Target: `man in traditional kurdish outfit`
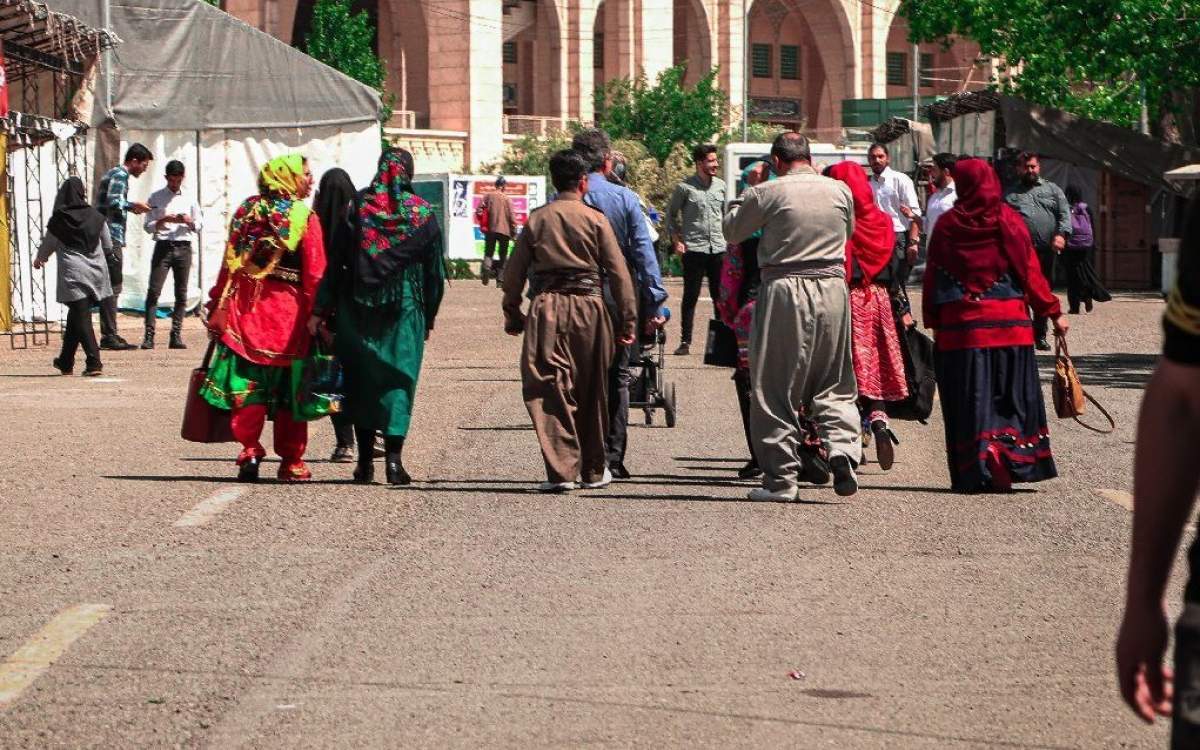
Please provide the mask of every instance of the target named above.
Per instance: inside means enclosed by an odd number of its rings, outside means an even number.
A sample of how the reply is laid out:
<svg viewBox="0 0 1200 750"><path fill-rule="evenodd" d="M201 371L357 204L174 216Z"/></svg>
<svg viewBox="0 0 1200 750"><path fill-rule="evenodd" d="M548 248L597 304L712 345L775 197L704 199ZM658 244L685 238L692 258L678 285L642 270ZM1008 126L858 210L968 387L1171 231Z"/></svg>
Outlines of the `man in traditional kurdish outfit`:
<svg viewBox="0 0 1200 750"><path fill-rule="evenodd" d="M411 180L415 170L412 154L400 148L383 152L375 179L359 198L351 233L331 236L328 272L320 285L316 309L308 327L314 334L322 320L332 314L335 325L335 349L345 369L345 411L355 427L359 454L354 480L362 484L374 481L374 434L384 435L386 480L391 485L408 485L412 480L402 464L402 451L409 428L425 342L432 330L445 288L440 228L431 205L413 192Z"/></svg>
<svg viewBox="0 0 1200 750"><path fill-rule="evenodd" d="M547 471L547 480L538 487L543 492L560 492L574 489L578 478L585 489L604 487L613 480L606 459L608 372L614 353L613 323L602 296L601 269L606 274L619 316L616 327L621 347L634 343L637 313L633 284L616 238L603 213L582 203L589 188L587 161L573 149L556 152L550 159L551 176L558 193L555 201L531 214L505 270L503 307L506 333L525 336L521 361L524 399L536 431ZM521 313L521 298L528 274L533 297L527 314Z"/></svg>
<svg viewBox="0 0 1200 750"><path fill-rule="evenodd" d="M307 423L292 417L293 399L290 374L291 362L308 354L311 337L305 326L326 264L321 227L302 200L310 194L313 180L304 157L294 154L272 159L260 170L259 194L246 199L234 214L223 263L208 304L210 335L218 341L209 372L200 392L213 406L232 411L231 430L243 449L237 459L240 481L256 481L265 450L259 441L268 414L274 418L274 449L282 460L278 475L281 480L307 480L312 475L302 459L307 445Z"/></svg>
<svg viewBox="0 0 1200 750"><path fill-rule="evenodd" d="M836 493L845 497L858 491L854 468L860 457L857 387L852 362L849 300L845 277L845 246L854 226L854 203L846 184L819 175L812 167L808 139L793 131L777 136L771 151L773 166L780 178L750 187L731 205L724 221L724 236L731 242L742 242L762 228L758 251L761 282L748 351L753 391L751 426L764 483L749 494L751 500L796 501L801 463L799 453L803 432L800 417L802 410L813 420L827 449Z"/></svg>

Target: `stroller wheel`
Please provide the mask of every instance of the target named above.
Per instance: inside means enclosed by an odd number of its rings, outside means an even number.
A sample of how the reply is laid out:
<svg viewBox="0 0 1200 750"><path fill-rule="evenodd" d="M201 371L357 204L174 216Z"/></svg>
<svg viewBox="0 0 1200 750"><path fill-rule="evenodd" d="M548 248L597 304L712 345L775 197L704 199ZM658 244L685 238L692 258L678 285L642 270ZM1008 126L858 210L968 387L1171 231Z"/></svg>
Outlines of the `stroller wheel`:
<svg viewBox="0 0 1200 750"><path fill-rule="evenodd" d="M664 403L666 415L666 424L668 428L672 428L676 426L676 392L675 383L671 382L666 384L664 391Z"/></svg>

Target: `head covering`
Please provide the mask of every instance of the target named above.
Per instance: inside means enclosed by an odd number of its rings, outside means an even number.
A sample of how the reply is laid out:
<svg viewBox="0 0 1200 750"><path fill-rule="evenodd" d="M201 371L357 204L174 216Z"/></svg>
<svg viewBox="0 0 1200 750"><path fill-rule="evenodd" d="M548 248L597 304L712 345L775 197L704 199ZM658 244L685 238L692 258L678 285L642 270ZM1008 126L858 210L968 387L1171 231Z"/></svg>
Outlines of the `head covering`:
<svg viewBox="0 0 1200 750"><path fill-rule="evenodd" d="M337 247L344 250L342 246L352 235L350 219L357 192L348 173L340 168L331 168L322 177L314 201L314 211L320 220L327 249Z"/></svg>
<svg viewBox="0 0 1200 750"><path fill-rule="evenodd" d="M1028 269L1028 257L1032 244L1028 230L1021 216L1003 201L1000 183L993 168L982 159L964 159L953 167L957 196L955 206L939 218L928 249L928 262L939 267L954 278L968 293L981 294L991 287L1000 276L1010 272L1024 285Z"/></svg>
<svg viewBox="0 0 1200 750"><path fill-rule="evenodd" d="M831 166L827 171L832 178L840 180L849 187L853 200L855 216L854 230L846 244L846 277L849 281L853 276L853 264L857 263L861 271L863 284L869 284L891 262L894 251L895 235L891 219L876 206L870 185L861 166L852 162L844 161Z"/></svg>
<svg viewBox="0 0 1200 750"><path fill-rule="evenodd" d="M356 281L367 287L377 286L411 263L423 260L438 248L439 229L431 205L413 192L411 180L414 172L413 156L405 149L389 149L381 155L376 176L363 195L358 214L361 238L355 258L354 269Z"/></svg>
<svg viewBox="0 0 1200 750"><path fill-rule="evenodd" d="M260 194L245 200L234 214L226 247L225 262L230 272L239 272L261 280L275 269L284 254L294 252L304 234L311 211L297 196L304 177L304 159L299 153L274 158L261 168L259 179Z"/></svg>
<svg viewBox="0 0 1200 750"><path fill-rule="evenodd" d="M60 187L56 196L51 217L47 225L48 232L56 237L64 246L87 252L92 251L98 244L105 221L105 217L87 203L83 181L77 177L69 177Z"/></svg>

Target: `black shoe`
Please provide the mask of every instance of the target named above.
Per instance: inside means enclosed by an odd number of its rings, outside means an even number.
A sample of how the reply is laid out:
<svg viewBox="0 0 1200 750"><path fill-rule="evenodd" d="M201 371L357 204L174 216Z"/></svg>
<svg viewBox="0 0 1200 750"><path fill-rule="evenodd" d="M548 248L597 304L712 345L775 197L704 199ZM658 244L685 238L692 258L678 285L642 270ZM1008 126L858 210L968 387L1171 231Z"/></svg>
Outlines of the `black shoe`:
<svg viewBox="0 0 1200 750"><path fill-rule="evenodd" d="M1043 338L1038 338L1035 344L1035 348L1039 351L1051 351L1052 347L1044 336Z"/></svg>
<svg viewBox="0 0 1200 750"><path fill-rule="evenodd" d="M1093 312L1094 306L1093 301L1089 299L1084 302L1084 307L1086 312L1089 313Z"/></svg>
<svg viewBox="0 0 1200 750"><path fill-rule="evenodd" d="M101 376L103 372L101 365L90 365L82 372L82 376L87 377L94 377Z"/></svg>
<svg viewBox="0 0 1200 750"><path fill-rule="evenodd" d="M487 287L491 274L491 260L485 257L481 263L480 274L480 278L483 285Z"/></svg>
<svg viewBox="0 0 1200 750"><path fill-rule="evenodd" d="M118 335L113 335L102 337L98 348L119 351L137 349L136 345L130 343Z"/></svg>
<svg viewBox="0 0 1200 750"><path fill-rule="evenodd" d="M674 355L679 356L685 356L690 354L690 344L686 342L679 345L674 351Z"/></svg>
<svg viewBox="0 0 1200 750"><path fill-rule="evenodd" d="M186 349L188 348L184 342L183 342L181 334L173 332L170 337L169 345L169 349L177 350Z"/></svg>
<svg viewBox="0 0 1200 750"><path fill-rule="evenodd" d="M825 485L829 483L831 475L829 464L816 455L802 453L800 458L801 469L798 477L799 481L817 485Z"/></svg>
<svg viewBox="0 0 1200 750"><path fill-rule="evenodd" d="M330 462L337 463L349 463L355 460L354 451L352 447L338 445L334 450L330 458Z"/></svg>
<svg viewBox="0 0 1200 750"><path fill-rule="evenodd" d="M855 495L858 490L858 484L854 469L848 457L839 454L831 458L829 462L833 476L835 493L839 496L845 497Z"/></svg>
<svg viewBox="0 0 1200 750"><path fill-rule="evenodd" d="M751 479L761 476L763 473L756 460L750 459L738 472L738 477L742 479Z"/></svg>
<svg viewBox="0 0 1200 750"><path fill-rule="evenodd" d="M155 348L155 332L153 329L149 329L145 332L143 341L140 346L140 349L145 350L150 350Z"/></svg>
<svg viewBox="0 0 1200 750"><path fill-rule="evenodd" d="M871 429L876 447L876 455L880 468L886 471L890 470L894 464L895 456L895 450L894 446L898 444L898 440L883 420L874 420L871 425Z"/></svg>
<svg viewBox="0 0 1200 750"><path fill-rule="evenodd" d="M1079 313L1079 308L1077 307L1072 307L1074 308L1069 308L1068 313L1068 314L1073 315L1078 315Z"/></svg>
<svg viewBox="0 0 1200 750"><path fill-rule="evenodd" d="M610 472L614 479L629 479L632 475L623 463L622 461L614 464L609 465Z"/></svg>
<svg viewBox="0 0 1200 750"><path fill-rule="evenodd" d="M258 482L261 464L261 458L253 457L240 465L238 470L237 481L250 483Z"/></svg>
<svg viewBox="0 0 1200 750"><path fill-rule="evenodd" d="M374 480L374 462L368 463L358 463L353 473L353 482L360 484L371 484Z"/></svg>
<svg viewBox="0 0 1200 750"><path fill-rule="evenodd" d="M385 464L386 479L389 485L407 485L411 484L411 478L404 468L400 460L396 459L386 459Z"/></svg>
<svg viewBox="0 0 1200 750"><path fill-rule="evenodd" d="M69 366L62 362L61 358L57 357L52 360L52 365L64 376L73 374L73 364Z"/></svg>

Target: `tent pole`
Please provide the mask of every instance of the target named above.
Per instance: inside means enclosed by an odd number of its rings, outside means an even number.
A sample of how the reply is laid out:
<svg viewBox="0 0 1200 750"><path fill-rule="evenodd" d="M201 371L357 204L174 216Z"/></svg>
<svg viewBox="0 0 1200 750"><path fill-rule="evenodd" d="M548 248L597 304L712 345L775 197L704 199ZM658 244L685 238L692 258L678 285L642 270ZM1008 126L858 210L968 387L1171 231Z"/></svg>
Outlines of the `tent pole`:
<svg viewBox="0 0 1200 750"><path fill-rule="evenodd" d="M195 135L196 171L195 181L197 202L200 208L202 221L204 208L201 198L201 189L203 185L201 135L201 130L196 130ZM204 246L203 235L205 225L203 221L200 231L196 233L197 273L197 285L200 290L200 299L202 304L204 298L203 275L204 256L203 251Z"/></svg>
<svg viewBox="0 0 1200 750"><path fill-rule="evenodd" d="M112 119L113 115L112 106L112 74L111 49L106 47L103 51L104 87L104 111L106 118ZM101 0L102 20L102 25L105 31L111 33L111 13L110 0Z"/></svg>

